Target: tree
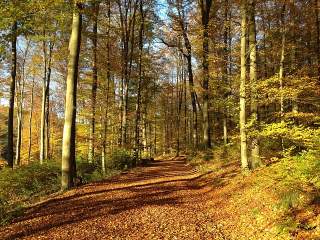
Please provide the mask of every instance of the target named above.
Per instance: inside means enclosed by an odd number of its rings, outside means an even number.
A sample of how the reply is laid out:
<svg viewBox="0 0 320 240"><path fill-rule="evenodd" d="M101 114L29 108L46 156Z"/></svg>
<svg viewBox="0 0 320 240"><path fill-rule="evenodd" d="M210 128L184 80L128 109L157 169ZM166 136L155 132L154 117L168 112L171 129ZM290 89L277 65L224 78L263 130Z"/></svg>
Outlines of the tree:
<svg viewBox="0 0 320 240"><path fill-rule="evenodd" d="M94 18L93 29L92 41L93 45L93 56L92 77L92 82L91 103L91 122L90 131L89 150L89 154L88 156L89 162L92 162L94 158L95 154L95 135L96 113L96 98L97 94L98 76L97 58L98 36L98 28L99 6L99 2L94 1L93 6L94 15L93 18Z"/></svg>
<svg viewBox="0 0 320 240"><path fill-rule="evenodd" d="M14 21L11 31L11 57L12 55L11 64L11 73L10 94L9 104L8 125L8 133L7 154L7 159L9 167L13 168L14 150L13 138L14 110L14 102L16 86L17 61L17 34L18 26L17 21Z"/></svg>
<svg viewBox="0 0 320 240"><path fill-rule="evenodd" d="M202 111L203 115L203 143L205 148L210 148L211 146L210 132L209 123L209 112L208 107L209 97L208 93L209 89L209 64L208 60L209 52L209 44L208 27L210 16L210 11L212 3L212 0L200 0L199 3L200 8L201 12L201 19L203 35L202 59L203 77L203 81L202 85L203 89L203 107Z"/></svg>
<svg viewBox="0 0 320 240"><path fill-rule="evenodd" d="M65 117L63 134L62 157L62 168L61 189L68 189L74 186L74 182L76 175L75 149L76 123L76 105L77 91L78 69L79 58L80 52L81 38L81 34L82 16L80 12L82 7L78 1L75 1L74 5L72 23L72 29L69 44L69 51L67 79L66 97L65 110Z"/></svg>
<svg viewBox="0 0 320 240"><path fill-rule="evenodd" d="M250 66L250 74L251 96L251 119L254 124L254 130L259 131L259 126L258 105L256 97L257 95L256 89L257 81L257 57L256 38L256 34L255 11L255 0L250 0L249 13L249 44ZM259 139L256 135L252 137L251 142L251 166L253 169L258 167L261 165Z"/></svg>
<svg viewBox="0 0 320 240"><path fill-rule="evenodd" d="M247 1L245 0L241 0L241 4L240 8L241 14L241 44L240 42L241 52L240 54L241 58L241 65L240 88L240 137L241 157L241 164L243 171L248 171L249 168L247 156L247 144L246 121L246 42L247 20Z"/></svg>

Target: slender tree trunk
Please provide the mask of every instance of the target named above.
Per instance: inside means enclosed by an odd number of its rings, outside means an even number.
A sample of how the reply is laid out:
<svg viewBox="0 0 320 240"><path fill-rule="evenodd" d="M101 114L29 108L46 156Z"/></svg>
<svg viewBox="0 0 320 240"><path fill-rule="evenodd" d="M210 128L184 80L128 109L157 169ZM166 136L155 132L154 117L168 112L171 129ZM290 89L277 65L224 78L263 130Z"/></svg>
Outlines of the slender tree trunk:
<svg viewBox="0 0 320 240"><path fill-rule="evenodd" d="M229 1L227 0L225 1L224 12L224 62L224 75L223 73L224 82L225 86L228 86L229 82L229 50L229 34L230 30L229 11ZM223 119L223 135L224 145L227 145L228 141L228 109L227 105L228 103L229 93L225 91L225 95L226 100L224 108Z"/></svg>
<svg viewBox="0 0 320 240"><path fill-rule="evenodd" d="M9 104L8 121L8 132L7 153L7 158L8 166L12 168L13 168L14 154L13 134L14 122L14 102L15 94L16 82L17 60L17 22L15 21L12 26L11 33L11 65L11 73L10 94Z"/></svg>
<svg viewBox="0 0 320 240"><path fill-rule="evenodd" d="M200 0L200 4L202 24L203 31L202 48L202 59L203 77L203 81L202 85L203 89L203 111L202 109L203 117L203 144L205 148L210 148L211 146L210 132L209 123L209 106L208 108L209 100L209 63L208 59L209 53L209 41L208 28L210 13L211 6L212 4L212 0Z"/></svg>
<svg viewBox="0 0 320 240"><path fill-rule="evenodd" d="M187 32L187 28L184 17L184 10L182 4L178 1L177 6L177 7L179 18L180 27L182 32L182 36L184 41L184 45L187 52L185 56L187 60L187 65L189 84L189 89L191 97L192 106L192 110L193 114L192 115L193 129L192 133L193 137L193 148L196 149L198 148L198 125L197 106L197 102L195 89L194 85L194 81L192 65L192 48Z"/></svg>
<svg viewBox="0 0 320 240"><path fill-rule="evenodd" d="M282 7L281 18L281 33L282 37L281 50L280 62L279 73L280 94L280 111L282 121L283 119L284 113L284 109L283 90L283 86L284 68L285 52L286 36L286 32L284 19L285 17L286 6L284 3Z"/></svg>
<svg viewBox="0 0 320 240"><path fill-rule="evenodd" d="M286 37L285 17L285 15L286 7L285 2L282 7L281 18L281 33L282 37L281 50L280 62L279 71L279 75L280 95L280 113L281 121L283 124L284 120L284 103L283 88L284 68L285 53ZM282 146L282 150L284 150L284 140L282 137L281 142Z"/></svg>
<svg viewBox="0 0 320 240"><path fill-rule="evenodd" d="M25 66L30 44L30 41L27 41L27 45L24 53L23 60L21 68L21 76L18 82L19 90L18 110L17 113L17 133L16 150L15 165L20 165L21 161L21 152L22 138L23 118L23 106L24 98L25 78Z"/></svg>
<svg viewBox="0 0 320 240"><path fill-rule="evenodd" d="M98 75L97 58L98 36L98 23L99 7L99 3L95 2L94 3L94 17L93 34L92 38L93 48L93 57L92 78L92 82L91 103L91 120L90 129L89 150L88 159L90 163L94 160L95 156L95 133L96 111L96 100L98 81Z"/></svg>
<svg viewBox="0 0 320 240"><path fill-rule="evenodd" d="M247 145L246 122L246 42L247 20L247 1L245 0L241 0L241 56L241 65L240 88L240 135L241 157L241 162L242 168L245 172L249 170L247 155Z"/></svg>
<svg viewBox="0 0 320 240"><path fill-rule="evenodd" d="M182 77L183 68L182 61L181 63L180 58L178 58L177 73L176 79L177 97L178 104L177 109L176 129L177 131L177 151L176 155L179 156L180 154L180 127L181 115L182 105L183 87L183 75Z"/></svg>
<svg viewBox="0 0 320 240"><path fill-rule="evenodd" d="M102 146L103 148L101 161L103 174L105 172L106 155L107 149L107 144L108 124L108 118L109 102L110 88L111 76L110 55L111 46L110 43L110 36L111 16L111 8L110 1L108 1L108 8L107 12L108 20L107 41L107 74L106 89L106 93L105 110L103 118L103 137Z"/></svg>
<svg viewBox="0 0 320 240"><path fill-rule="evenodd" d="M46 88L47 84L47 58L48 60L47 53L47 46L46 41L44 38L42 46L43 48L43 54L44 72L42 86L42 95L41 114L41 118L40 137L40 154L39 158L40 160L40 164L42 164L45 158L45 141L46 131L45 126L46 126L45 122L46 114L46 98L47 98L46 94L47 92ZM43 37L45 38L46 36L45 29L43 32Z"/></svg>
<svg viewBox="0 0 320 240"><path fill-rule="evenodd" d="M33 72L32 86L31 89L31 99L30 103L29 120L29 135L28 152L28 162L30 162L31 158L32 140L32 120L33 116L34 100L34 91L35 77Z"/></svg>
<svg viewBox="0 0 320 240"><path fill-rule="evenodd" d="M143 84L142 71L142 67L143 61L142 63L143 47L144 26L144 17L143 4L141 0L140 3L140 14L141 18L140 22L139 39L139 76L137 94L136 110L135 129L135 161L139 160L140 150L140 128L141 108L141 87Z"/></svg>
<svg viewBox="0 0 320 240"><path fill-rule="evenodd" d="M254 126L257 133L259 130L259 124L258 105L256 97L257 95L256 87L257 83L257 62L256 39L256 35L255 12L255 0L251 0L249 8L250 8L249 15L249 43L250 65L250 74L251 96L251 116L254 122ZM259 138L258 136L253 136L251 140L251 167L254 169L261 165L260 153Z"/></svg>
<svg viewBox="0 0 320 240"><path fill-rule="evenodd" d="M314 0L315 21L316 35L316 48L317 70L317 74L318 82L320 85L320 29L319 12L319 8L320 8L319 4L319 0Z"/></svg>
<svg viewBox="0 0 320 240"><path fill-rule="evenodd" d="M81 4L76 1L74 5L72 25L72 29L69 44L69 57L67 79L66 97L65 114L65 119L63 135L62 158L62 171L61 186L63 190L68 189L74 186L74 180L76 176L75 153L75 132L76 128L75 124L76 116L76 101L78 70L79 56L80 52L81 38L81 29L82 17L80 12L81 8Z"/></svg>
<svg viewBox="0 0 320 240"><path fill-rule="evenodd" d="M45 159L49 159L50 157L50 89L51 75L52 55L54 44L51 40L49 43L49 52L48 61L47 65L48 65L47 69L46 88L45 97L46 95L46 101L45 106L46 104L45 113L45 144L44 155Z"/></svg>

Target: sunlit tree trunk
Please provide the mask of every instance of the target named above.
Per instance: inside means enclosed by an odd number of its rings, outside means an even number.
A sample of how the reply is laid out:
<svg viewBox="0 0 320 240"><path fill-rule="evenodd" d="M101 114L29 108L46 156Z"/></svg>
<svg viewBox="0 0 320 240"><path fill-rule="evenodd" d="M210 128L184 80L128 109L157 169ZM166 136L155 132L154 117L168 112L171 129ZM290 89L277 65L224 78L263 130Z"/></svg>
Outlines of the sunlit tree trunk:
<svg viewBox="0 0 320 240"><path fill-rule="evenodd" d="M285 52L286 36L285 19L284 21L285 16L286 6L284 3L282 7L281 18L281 34L282 38L281 45L281 51L280 60L279 75L280 93L280 109L281 119L283 120L284 113L283 86L284 68Z"/></svg>
<svg viewBox="0 0 320 240"><path fill-rule="evenodd" d="M23 118L23 106L24 98L25 78L25 67L29 49L30 42L28 39L26 48L24 54L21 67L21 73L20 78L18 82L18 86L19 92L18 97L17 122L17 131L16 148L15 165L20 165L21 161L21 152L22 138Z"/></svg>
<svg viewBox="0 0 320 240"><path fill-rule="evenodd" d="M32 140L32 120L33 116L34 102L34 94L35 76L33 72L33 77L32 81L31 92L30 109L29 114L29 134L28 151L28 162L30 162L31 158Z"/></svg>
<svg viewBox="0 0 320 240"><path fill-rule="evenodd" d="M9 105L8 120L8 129L7 150L7 156L8 166L12 168L13 168L14 154L13 134L14 122L14 103L16 84L17 59L17 22L15 21L12 26L11 33L11 72L10 93Z"/></svg>
<svg viewBox="0 0 320 240"><path fill-rule="evenodd" d="M229 5L229 1L227 0L225 1L224 10L224 60L224 74L223 72L224 83L227 87L229 84L229 80L230 74L229 69L230 71L229 64L230 66L229 59L230 51L229 46L230 32ZM224 97L226 97L223 115L223 137L224 144L225 146L228 142L228 105L227 107L228 102L229 94L228 92L224 92Z"/></svg>
<svg viewBox="0 0 320 240"><path fill-rule="evenodd" d="M240 52L241 58L241 65L240 88L240 136L241 158L241 164L243 171L248 171L249 168L247 156L247 145L246 122L246 41L247 19L247 1L245 0L241 0L241 38L240 42L241 48L241 54Z"/></svg>
<svg viewBox="0 0 320 240"><path fill-rule="evenodd" d="M81 8L81 4L76 1L74 5L72 24L72 29L69 44L69 54L67 80L66 96L65 109L65 118L63 135L62 158L62 172L61 185L62 189L68 189L74 186L74 180L76 176L75 149L75 135L76 103L77 89L78 67L80 50L81 38L81 29L82 17L80 12Z"/></svg>
<svg viewBox="0 0 320 240"><path fill-rule="evenodd" d="M249 13L249 43L250 65L250 74L251 96L251 117L254 123L255 130L259 131L259 119L258 110L257 93L256 89L257 81L257 60L256 35L255 12L255 0L250 0ZM259 140L259 136L253 136L251 140L251 167L254 169L261 165Z"/></svg>

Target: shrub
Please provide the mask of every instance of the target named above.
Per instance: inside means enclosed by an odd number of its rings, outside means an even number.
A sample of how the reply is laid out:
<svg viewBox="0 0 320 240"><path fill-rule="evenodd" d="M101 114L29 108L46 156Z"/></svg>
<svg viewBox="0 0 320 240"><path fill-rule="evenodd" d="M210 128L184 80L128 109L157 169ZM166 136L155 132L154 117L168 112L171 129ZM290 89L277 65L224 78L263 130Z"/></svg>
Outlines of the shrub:
<svg viewBox="0 0 320 240"><path fill-rule="evenodd" d="M130 168L132 168L135 164L134 158L130 152L124 149L118 149L114 151L113 151L107 160L106 165L107 168L120 170L124 170Z"/></svg>
<svg viewBox="0 0 320 240"><path fill-rule="evenodd" d="M42 196L58 191L60 188L60 164L51 161L43 164L42 165L37 162L30 163L29 165L23 166L13 170L9 168L2 169L0 172L0 224L4 224L21 213L23 206L23 202L27 202Z"/></svg>

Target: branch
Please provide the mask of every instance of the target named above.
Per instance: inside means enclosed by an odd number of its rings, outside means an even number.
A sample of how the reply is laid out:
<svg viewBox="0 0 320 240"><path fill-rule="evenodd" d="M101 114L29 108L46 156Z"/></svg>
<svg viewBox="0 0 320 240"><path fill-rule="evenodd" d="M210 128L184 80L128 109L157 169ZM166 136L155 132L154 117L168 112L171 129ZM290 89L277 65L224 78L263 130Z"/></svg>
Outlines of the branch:
<svg viewBox="0 0 320 240"><path fill-rule="evenodd" d="M167 47L172 48L176 48L182 53L184 57L187 57L188 56L178 44L173 44L175 43L165 41L163 38L159 38L159 39L161 42L162 43L166 45Z"/></svg>

